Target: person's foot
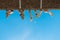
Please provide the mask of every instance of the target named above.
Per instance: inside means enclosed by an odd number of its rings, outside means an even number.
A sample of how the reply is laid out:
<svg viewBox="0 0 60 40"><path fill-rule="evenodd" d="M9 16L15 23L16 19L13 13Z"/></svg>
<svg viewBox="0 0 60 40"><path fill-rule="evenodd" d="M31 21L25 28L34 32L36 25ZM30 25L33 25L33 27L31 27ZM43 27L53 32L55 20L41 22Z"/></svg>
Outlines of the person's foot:
<svg viewBox="0 0 60 40"><path fill-rule="evenodd" d="M23 20L24 18L24 14L21 13L20 15Z"/></svg>
<svg viewBox="0 0 60 40"><path fill-rule="evenodd" d="M35 14L37 18L38 17L41 16L37 13Z"/></svg>
<svg viewBox="0 0 60 40"><path fill-rule="evenodd" d="M32 23L32 14L30 12L30 20Z"/></svg>
<svg viewBox="0 0 60 40"><path fill-rule="evenodd" d="M30 21L32 22L32 17L30 17Z"/></svg>
<svg viewBox="0 0 60 40"><path fill-rule="evenodd" d="M52 16L53 16L53 13L52 12L48 12L49 15Z"/></svg>

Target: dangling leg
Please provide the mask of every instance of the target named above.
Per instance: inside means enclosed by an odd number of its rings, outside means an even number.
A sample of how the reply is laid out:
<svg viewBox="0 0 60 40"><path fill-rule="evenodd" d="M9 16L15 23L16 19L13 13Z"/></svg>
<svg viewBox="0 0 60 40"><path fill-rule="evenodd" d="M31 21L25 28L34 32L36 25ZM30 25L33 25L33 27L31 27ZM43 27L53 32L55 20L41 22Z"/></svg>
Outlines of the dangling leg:
<svg viewBox="0 0 60 40"><path fill-rule="evenodd" d="M36 17L40 17L42 13L42 9L40 9L40 13L38 15L36 12Z"/></svg>
<svg viewBox="0 0 60 40"><path fill-rule="evenodd" d="M19 12L21 13L19 13L22 19L24 20L24 14L22 9L19 9Z"/></svg>
<svg viewBox="0 0 60 40"><path fill-rule="evenodd" d="M44 12L47 13L51 16L53 16L53 13L48 11L47 9L44 9Z"/></svg>
<svg viewBox="0 0 60 40"><path fill-rule="evenodd" d="M6 14L6 18L11 14L13 14L13 10L7 10Z"/></svg>
<svg viewBox="0 0 60 40"><path fill-rule="evenodd" d="M40 15L39 13L40 17L42 13L42 9L40 9Z"/></svg>
<svg viewBox="0 0 60 40"><path fill-rule="evenodd" d="M52 12L48 12L49 15L52 16L53 16L53 13Z"/></svg>
<svg viewBox="0 0 60 40"><path fill-rule="evenodd" d="M23 20L24 20L24 15L22 10L20 15Z"/></svg>
<svg viewBox="0 0 60 40"><path fill-rule="evenodd" d="M40 9L40 13L37 13L35 10L35 13L36 17L40 17L42 13L42 9Z"/></svg>
<svg viewBox="0 0 60 40"><path fill-rule="evenodd" d="M29 10L30 20L32 23L32 15L30 11L30 8Z"/></svg>
<svg viewBox="0 0 60 40"><path fill-rule="evenodd" d="M46 9L43 10L45 11L43 12L48 13L48 10Z"/></svg>
<svg viewBox="0 0 60 40"><path fill-rule="evenodd" d="M38 9L35 9L35 14L37 18L39 15L36 11Z"/></svg>
<svg viewBox="0 0 60 40"><path fill-rule="evenodd" d="M32 14L30 14L30 20L32 23Z"/></svg>

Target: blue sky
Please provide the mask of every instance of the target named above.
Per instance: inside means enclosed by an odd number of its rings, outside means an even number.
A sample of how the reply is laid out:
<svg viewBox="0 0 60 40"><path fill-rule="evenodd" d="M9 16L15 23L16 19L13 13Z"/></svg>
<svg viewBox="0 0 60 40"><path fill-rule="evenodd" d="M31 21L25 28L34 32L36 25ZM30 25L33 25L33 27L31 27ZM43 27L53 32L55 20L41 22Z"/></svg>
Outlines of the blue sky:
<svg viewBox="0 0 60 40"><path fill-rule="evenodd" d="M55 15L53 16L48 15L50 14L45 14L43 11L42 15L38 18L36 18L34 14L34 10L31 11L31 12L33 16L33 20L34 21L30 22L29 16L28 12L29 14L28 10L26 10L24 11L25 17L25 18L23 21L19 15L19 12L16 10L14 10L14 13L7 18L9 19L6 19L6 10L0 10L0 40L60 40L60 10L49 10ZM39 11L38 10L38 12L39 12Z"/></svg>

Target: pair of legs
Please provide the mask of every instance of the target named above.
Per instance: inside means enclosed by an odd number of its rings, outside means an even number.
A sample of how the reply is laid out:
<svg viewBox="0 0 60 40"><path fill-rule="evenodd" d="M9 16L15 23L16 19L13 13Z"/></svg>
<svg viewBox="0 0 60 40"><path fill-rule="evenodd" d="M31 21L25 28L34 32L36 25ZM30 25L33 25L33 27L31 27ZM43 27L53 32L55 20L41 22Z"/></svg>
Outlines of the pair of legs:
<svg viewBox="0 0 60 40"><path fill-rule="evenodd" d="M49 11L47 10L49 9L44 9L44 13L47 13L51 16L53 16L53 13ZM40 15L41 15L43 10L41 9L40 8L40 13L38 15L35 11L36 17L40 17Z"/></svg>
<svg viewBox="0 0 60 40"><path fill-rule="evenodd" d="M7 17L11 14L13 14L13 10L7 10L6 14L6 18L9 18ZM23 10L19 9L20 15L23 20L24 18Z"/></svg>

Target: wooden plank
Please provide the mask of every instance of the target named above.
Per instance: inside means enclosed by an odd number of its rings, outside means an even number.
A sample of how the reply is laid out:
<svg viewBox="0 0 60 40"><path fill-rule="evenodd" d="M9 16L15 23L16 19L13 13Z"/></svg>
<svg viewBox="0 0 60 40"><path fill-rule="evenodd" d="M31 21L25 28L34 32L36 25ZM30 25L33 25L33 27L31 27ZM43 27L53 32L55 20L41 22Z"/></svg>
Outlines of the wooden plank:
<svg viewBox="0 0 60 40"><path fill-rule="evenodd" d="M19 9L19 0L0 0L0 9ZM40 0L21 0L21 9L40 9ZM42 8L45 9L60 9L60 0L42 0Z"/></svg>
<svg viewBox="0 0 60 40"><path fill-rule="evenodd" d="M0 9L18 9L19 7L19 0L0 0Z"/></svg>
<svg viewBox="0 0 60 40"><path fill-rule="evenodd" d="M40 7L40 0L21 0L21 9L39 9Z"/></svg>
<svg viewBox="0 0 60 40"><path fill-rule="evenodd" d="M42 8L45 9L60 9L60 0L42 0Z"/></svg>

